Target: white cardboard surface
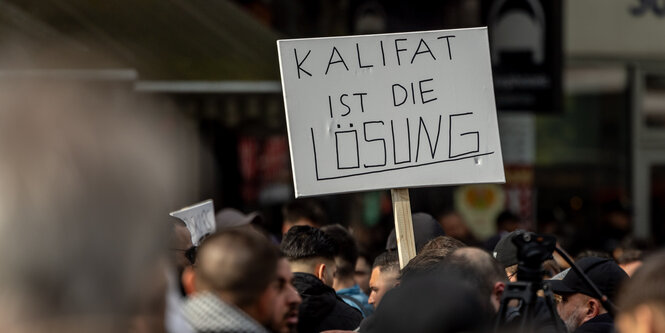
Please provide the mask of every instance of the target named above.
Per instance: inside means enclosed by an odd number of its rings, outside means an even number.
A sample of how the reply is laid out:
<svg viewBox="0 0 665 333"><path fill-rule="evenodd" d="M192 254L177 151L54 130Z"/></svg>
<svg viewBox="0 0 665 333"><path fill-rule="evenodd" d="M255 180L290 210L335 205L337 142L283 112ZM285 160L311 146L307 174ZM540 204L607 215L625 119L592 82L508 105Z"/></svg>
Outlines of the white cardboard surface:
<svg viewBox="0 0 665 333"><path fill-rule="evenodd" d="M216 228L213 202L211 199L192 205L170 213L171 216L181 219L185 223L188 230L190 231L192 244L198 247L201 238L207 234L213 233Z"/></svg>
<svg viewBox="0 0 665 333"><path fill-rule="evenodd" d="M380 189L472 183L494 183L505 182L493 90L487 32L487 28L475 28L407 33L307 39L278 40L278 47L296 197Z"/></svg>

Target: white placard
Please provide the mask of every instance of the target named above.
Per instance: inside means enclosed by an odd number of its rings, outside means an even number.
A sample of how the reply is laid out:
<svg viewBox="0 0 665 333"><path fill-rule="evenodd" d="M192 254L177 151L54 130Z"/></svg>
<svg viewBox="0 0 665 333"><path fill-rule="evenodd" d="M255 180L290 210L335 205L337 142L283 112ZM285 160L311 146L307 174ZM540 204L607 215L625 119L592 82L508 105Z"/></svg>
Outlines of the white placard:
<svg viewBox="0 0 665 333"><path fill-rule="evenodd" d="M171 216L181 219L185 223L188 230L190 231L192 244L198 247L201 238L207 234L210 234L214 232L216 228L213 202L211 199L192 205L170 213Z"/></svg>
<svg viewBox="0 0 665 333"><path fill-rule="evenodd" d="M505 182L493 90L487 32L486 28L466 29L326 38L279 40L278 47L296 197L367 190L472 183Z"/></svg>

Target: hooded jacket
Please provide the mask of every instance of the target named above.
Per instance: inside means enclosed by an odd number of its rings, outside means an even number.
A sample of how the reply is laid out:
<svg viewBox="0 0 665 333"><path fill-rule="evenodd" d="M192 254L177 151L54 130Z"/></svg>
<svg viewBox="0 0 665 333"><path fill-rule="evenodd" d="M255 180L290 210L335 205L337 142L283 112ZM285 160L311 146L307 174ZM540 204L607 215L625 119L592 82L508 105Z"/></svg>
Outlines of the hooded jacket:
<svg viewBox="0 0 665 333"><path fill-rule="evenodd" d="M345 303L336 293L334 289L326 285L319 279L315 276L311 274L296 272L294 275L292 282L295 287L302 298L302 302L299 309L298 328L298 333L316 333L327 330L353 330L358 327L363 318L361 312Z"/></svg>

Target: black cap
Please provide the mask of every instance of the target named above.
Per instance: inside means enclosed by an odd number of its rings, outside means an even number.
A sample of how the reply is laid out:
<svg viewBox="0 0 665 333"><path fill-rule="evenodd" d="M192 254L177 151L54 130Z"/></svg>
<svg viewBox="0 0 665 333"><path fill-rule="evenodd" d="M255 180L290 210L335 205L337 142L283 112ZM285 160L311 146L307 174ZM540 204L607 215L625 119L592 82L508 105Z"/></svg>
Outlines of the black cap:
<svg viewBox="0 0 665 333"><path fill-rule="evenodd" d="M499 241L495 247L492 253L494 257L504 268L507 267L518 264L517 247L513 242L513 238L526 232L525 230L516 230L503 236Z"/></svg>
<svg viewBox="0 0 665 333"><path fill-rule="evenodd" d="M414 239L416 247L416 251L419 252L428 241L439 236L444 236L445 233L437 221L430 215L426 213L419 212L412 214L412 222L414 234ZM395 230L393 229L388 237L386 245L386 250L392 250L397 249L397 246Z"/></svg>
<svg viewBox="0 0 665 333"><path fill-rule="evenodd" d="M622 282L628 279L628 276L613 260L609 259L594 257L587 257L579 260L575 263L589 278L603 294L607 296L610 300L614 300L616 294ZM600 298L575 270L571 269L562 280L550 280L550 285L553 292L562 295L580 293L596 298Z"/></svg>

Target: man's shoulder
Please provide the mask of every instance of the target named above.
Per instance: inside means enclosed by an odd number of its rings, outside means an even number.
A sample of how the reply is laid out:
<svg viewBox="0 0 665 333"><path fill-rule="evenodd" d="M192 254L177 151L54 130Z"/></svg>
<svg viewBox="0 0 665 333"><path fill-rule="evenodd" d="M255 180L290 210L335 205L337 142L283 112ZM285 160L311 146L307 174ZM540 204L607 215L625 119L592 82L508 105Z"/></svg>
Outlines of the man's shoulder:
<svg viewBox="0 0 665 333"><path fill-rule="evenodd" d="M212 293L204 292L193 295L188 299L183 308L184 315L196 332L212 332L221 333L228 332L251 333L267 333L266 329L248 315L238 308L223 301Z"/></svg>

